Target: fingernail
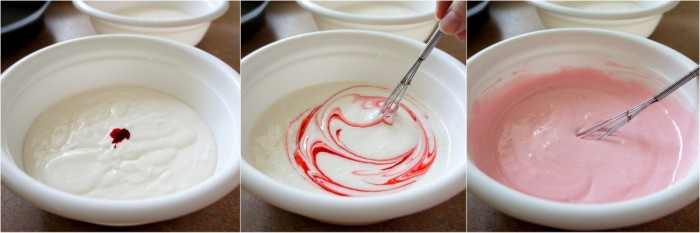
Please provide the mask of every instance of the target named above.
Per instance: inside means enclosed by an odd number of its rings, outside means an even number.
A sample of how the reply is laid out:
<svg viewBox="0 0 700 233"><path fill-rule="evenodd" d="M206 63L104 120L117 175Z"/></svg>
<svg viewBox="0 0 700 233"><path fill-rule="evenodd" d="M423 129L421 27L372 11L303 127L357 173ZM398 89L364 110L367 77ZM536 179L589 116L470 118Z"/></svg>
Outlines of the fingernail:
<svg viewBox="0 0 700 233"><path fill-rule="evenodd" d="M457 32L459 25L458 19L459 20L454 12L450 11L440 22L439 26L442 31L447 34L453 34L457 33Z"/></svg>

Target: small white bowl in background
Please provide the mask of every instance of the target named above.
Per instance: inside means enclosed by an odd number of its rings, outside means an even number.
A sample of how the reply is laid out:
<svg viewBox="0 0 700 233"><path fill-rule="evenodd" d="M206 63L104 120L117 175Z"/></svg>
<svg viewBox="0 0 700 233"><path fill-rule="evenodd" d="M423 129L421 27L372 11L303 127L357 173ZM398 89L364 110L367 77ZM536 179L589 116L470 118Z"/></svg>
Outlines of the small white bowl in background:
<svg viewBox="0 0 700 233"><path fill-rule="evenodd" d="M615 30L645 37L649 37L656 28L664 13L674 8L680 2L672 0L650 1L556 1L528 0L529 3L535 6L541 22L545 28L556 28L579 27L606 29Z"/></svg>
<svg viewBox="0 0 700 233"><path fill-rule="evenodd" d="M553 29L526 34L503 41L485 49L470 58L467 63L468 75L468 108L470 109L483 90L495 83L506 83L521 74L536 75L558 70L562 67L580 66L593 67L605 71L611 71L618 68L608 65L608 61L618 64L621 70L631 67L649 74L651 78L642 79L642 76L631 76L659 91L698 65L683 55L663 45L648 39L624 33L606 30L580 29ZM640 198L619 202L600 204L575 204L551 201L527 195L506 186L488 176L469 160L467 171L468 191L492 207L508 215L530 222L563 229L589 231L625 227L643 223L657 219L679 210L698 199L700 168L700 158L696 158L692 167L686 176L667 188ZM678 97L698 118L698 81L694 79L673 93L671 97ZM470 143L468 147L478 146Z"/></svg>
<svg viewBox="0 0 700 233"><path fill-rule="evenodd" d="M99 34L136 34L156 36L171 39L192 45L198 44L204 36L213 20L223 15L228 10L228 2L215 0L199 1L94 1L74 0L73 4L80 11L88 15L95 31Z"/></svg>
<svg viewBox="0 0 700 233"><path fill-rule="evenodd" d="M420 41L426 41L430 36L438 23L435 17L435 3L431 1L323 1L297 0L298 4L302 7L310 11L317 26L320 30L351 29L367 30L390 33L414 39Z"/></svg>
<svg viewBox="0 0 700 233"><path fill-rule="evenodd" d="M465 65L445 52L435 49L423 63L417 73L407 93L433 109L444 122L450 136L451 154L438 152L438 156L445 156L450 161L442 174L436 173L435 179L422 180L405 190L396 193L366 197L344 197L304 190L285 184L262 173L247 161L257 155L247 152L253 125L265 110L279 99L303 88L324 83L344 81L360 82L392 88L398 83L424 48L425 44L411 39L386 33L352 30L337 30L309 33L281 40L257 50L244 58L241 63L243 80L242 93L243 102L242 129L243 158L241 168L242 187L264 201L280 208L324 222L346 225L359 225L375 223L407 215L430 208L449 199L465 189L466 183L465 171L466 167L466 94L464 90L466 83Z"/></svg>
<svg viewBox="0 0 700 233"><path fill-rule="evenodd" d="M143 224L170 219L194 212L215 202L232 191L240 183L240 77L232 68L217 58L197 48L177 42L160 38L135 35L99 35L71 40L50 46L25 57L6 70L2 77L2 110L1 127L2 148L1 161L2 185L19 197L39 208L52 213L69 218L97 224L119 226ZM46 109L66 97L91 90L115 86L131 86L147 88L168 94L191 106L207 123L216 141L217 159L216 170L211 177L187 189L168 195L151 198L127 200L115 200L92 198L64 192L36 180L24 172L22 151L25 137L34 120Z"/></svg>

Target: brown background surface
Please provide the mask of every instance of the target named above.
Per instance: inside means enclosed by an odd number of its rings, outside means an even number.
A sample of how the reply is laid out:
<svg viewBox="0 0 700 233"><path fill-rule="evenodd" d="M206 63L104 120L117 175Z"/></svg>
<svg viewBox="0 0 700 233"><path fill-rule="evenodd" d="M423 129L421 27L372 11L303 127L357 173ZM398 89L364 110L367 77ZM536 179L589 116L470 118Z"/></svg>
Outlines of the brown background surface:
<svg viewBox="0 0 700 233"><path fill-rule="evenodd" d="M490 21L479 31L473 35L468 35L467 40L469 56L473 55L496 42L522 34L543 29L535 11L534 7L524 2L512 2L492 1L489 10L491 17ZM677 50L698 63L698 1L689 2L682 2L675 8L665 14L656 30L649 38ZM557 231L559 230L525 222L500 213L472 195L468 195L468 231ZM689 231L698 232L698 200L675 213L655 221L640 225L616 230L617 231Z"/></svg>
<svg viewBox="0 0 700 233"><path fill-rule="evenodd" d="M132 227L111 227L101 226L65 218L46 212L37 208L13 194L7 188L2 187L2 222L1 231L8 231L201 231L239 231L240 225L239 220L240 188L237 188L220 200L201 210L188 215L167 221ZM71 2L59 1L53 1L46 11L44 21L45 27L36 38L23 47L2 57L2 67L3 71L18 60L32 52L52 44L76 38L95 34L87 16L75 9ZM231 2L225 15L214 21L204 38L197 46L201 49L214 55L238 71L240 70L239 28L240 22L240 5L236 2Z"/></svg>
<svg viewBox="0 0 700 233"><path fill-rule="evenodd" d="M459 231L464 232L466 228L466 192L462 192L449 200L437 206L422 212L373 225L349 227L322 223L278 208L268 204L249 193L242 190L242 202L241 231L248 231ZM310 13L299 6L294 2L271 2L268 6L266 13L266 25L249 40L242 43L241 49L243 56L269 43L292 36L304 33L318 31ZM437 47L450 54L461 61L465 61L465 44L451 36L442 38Z"/></svg>

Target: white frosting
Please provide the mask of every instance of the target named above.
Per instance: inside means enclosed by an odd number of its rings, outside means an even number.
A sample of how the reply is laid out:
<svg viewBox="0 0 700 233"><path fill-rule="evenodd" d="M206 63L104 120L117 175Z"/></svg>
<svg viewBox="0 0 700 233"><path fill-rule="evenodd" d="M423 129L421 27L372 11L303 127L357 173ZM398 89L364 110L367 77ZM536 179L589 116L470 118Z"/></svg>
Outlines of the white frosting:
<svg viewBox="0 0 700 233"><path fill-rule="evenodd" d="M29 131L24 144L24 166L27 173L38 180L63 191L95 198L124 199L145 198L170 194L187 188L199 183L212 175L216 166L216 150L214 138L206 123L191 107L172 97L152 90L132 87L123 87L98 90L80 94L61 101L43 112L33 124ZM109 133L115 128L124 128L130 131L130 138L118 143L115 148Z"/></svg>
<svg viewBox="0 0 700 233"><path fill-rule="evenodd" d="M294 139L298 135L292 130L291 142L287 139L288 127L297 128L300 122L289 123L296 119L307 116L308 111L329 99L334 94L341 90L359 84L348 82L337 82L314 86L296 91L282 98L268 108L256 122L252 129L244 154L250 164L267 175L288 185L315 192L331 194L312 182L295 167L293 159L288 157L287 144L294 148ZM396 156L408 152L419 144L421 133L409 114L402 110L394 116L393 125L380 124L365 128L351 127L339 120L330 121L329 129L332 135L341 130L339 139L350 151L374 161L391 159ZM352 161L332 154L320 152L316 161L319 168L326 176L336 182L351 187L366 190L379 190L371 182L384 182L386 177L356 175L360 173L369 173L378 168L376 164ZM365 193L339 188L343 193L354 196L373 195L398 191L425 182L442 174L447 166L450 144L446 128L437 115L425 106L418 104L426 116L425 123L430 127L436 141L422 146L426 148L436 148L437 154L427 173L419 177L415 183L391 191L374 193ZM337 107L343 109L343 115L352 123L367 123L373 121L372 116L374 109L361 109L348 98L340 98L328 106L328 111L318 110L327 114ZM379 92L375 89L353 89L348 92L372 96L387 96L391 90ZM309 140L320 141L320 132L312 132L305 135ZM336 151L343 151L336 145L326 145ZM409 161L400 166L415 165L417 161ZM405 98L402 103L411 104ZM318 118L328 119L327 115ZM386 168L391 165L381 165Z"/></svg>
<svg viewBox="0 0 700 233"><path fill-rule="evenodd" d="M344 142L347 147L360 154L376 159L386 159L408 151L417 144L420 136L418 130L414 127L413 123L405 113L401 111L395 116L393 125L389 125L381 124L374 127L364 128L350 127L337 121L333 121L331 129L340 129L344 132L339 139ZM355 112L346 112L346 115L357 116Z"/></svg>

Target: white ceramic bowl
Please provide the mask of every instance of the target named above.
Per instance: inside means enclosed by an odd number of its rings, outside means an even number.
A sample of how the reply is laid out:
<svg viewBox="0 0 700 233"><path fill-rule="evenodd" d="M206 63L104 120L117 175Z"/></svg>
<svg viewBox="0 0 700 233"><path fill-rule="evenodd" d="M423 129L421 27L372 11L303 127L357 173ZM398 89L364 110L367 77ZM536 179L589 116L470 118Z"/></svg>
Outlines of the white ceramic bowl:
<svg viewBox="0 0 700 233"><path fill-rule="evenodd" d="M545 28L555 28L578 27L594 28L615 30L645 37L650 36L658 24L663 14L676 6L678 1L667 0L655 1L556 1L528 0L528 2L536 7L541 22Z"/></svg>
<svg viewBox="0 0 700 233"><path fill-rule="evenodd" d="M450 161L445 173L428 182L417 183L408 189L396 193L370 197L344 197L304 190L287 185L262 173L247 161L256 154L246 153L253 125L265 110L278 99L302 88L323 83L343 81L360 81L393 88L415 61L425 44L403 37L379 32L342 30L310 33L278 41L254 52L244 58L241 65L244 78L242 92L243 100L242 132L243 138L242 187L263 200L280 208L324 222L347 225L358 225L379 222L421 211L447 200L465 189L466 147L466 113L464 88L466 84L465 65L439 49L434 50L421 66L413 81L408 93L434 109L444 122L450 132L452 153L437 156L449 156Z"/></svg>
<svg viewBox="0 0 700 233"><path fill-rule="evenodd" d="M171 39L192 45L198 44L204 36L213 20L224 14L228 8L228 2L216 0L198 1L94 1L74 0L73 4L80 11L88 15L96 32L100 34L136 34L156 36Z"/></svg>
<svg viewBox="0 0 700 233"><path fill-rule="evenodd" d="M240 153L240 77L232 68L210 54L188 45L164 39L133 35L101 35L72 40L47 47L24 58L5 71L2 77L2 184L21 198L46 211L69 218L98 224L119 226L142 224L174 218L196 211L213 203L232 191L239 183ZM218 157L216 169L212 177L192 187L173 194L153 198L129 200L113 200L90 198L60 191L34 179L24 172L22 152L25 137L34 120L46 109L65 97L90 90L112 86L137 86L159 91L175 97L187 104L200 114L210 128L216 141Z"/></svg>
<svg viewBox="0 0 700 233"><path fill-rule="evenodd" d="M526 70L534 75L567 66L588 66L603 70L614 69L600 61L601 57L619 64L647 71L658 78L651 80L640 80L656 89L660 89L679 78L697 65L685 56L665 46L645 38L612 31L591 29L551 29L527 34L503 41L484 50L470 58L467 63L468 75L468 106L469 110L481 91L501 77L504 83L516 76L514 71L523 68L526 61ZM509 188L486 175L470 161L468 163L467 180L469 192L501 212L526 221L553 227L574 230L596 230L623 227L643 223L662 217L680 209L698 199L698 161L696 157L694 164L686 177L664 190L636 199L606 204L573 204L551 201L527 195ZM682 100L697 117L698 101L698 84L697 79L688 83L673 94ZM469 144L469 154L475 145ZM632 76L628 78L638 78L641 76Z"/></svg>
<svg viewBox="0 0 700 233"><path fill-rule="evenodd" d="M298 0L299 5L311 12L317 26L320 30L351 29L367 30L390 33L422 41L426 41L432 33L438 23L435 17L435 3L430 1L322 1Z"/></svg>

